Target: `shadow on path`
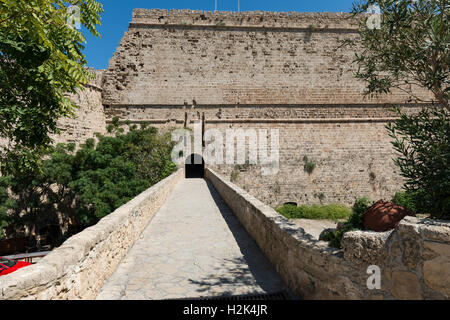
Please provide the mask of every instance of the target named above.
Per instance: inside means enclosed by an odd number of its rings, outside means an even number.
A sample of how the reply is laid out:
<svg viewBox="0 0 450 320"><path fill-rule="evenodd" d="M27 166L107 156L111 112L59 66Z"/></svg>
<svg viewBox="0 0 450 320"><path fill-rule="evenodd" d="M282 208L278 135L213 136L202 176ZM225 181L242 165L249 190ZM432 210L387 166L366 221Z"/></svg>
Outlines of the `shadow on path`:
<svg viewBox="0 0 450 320"><path fill-rule="evenodd" d="M238 258L222 259L221 263L222 267L217 268L217 273L210 274L202 280L198 281L190 279L189 281L199 287L197 291L201 293L209 291L209 288L216 286L224 288L230 287L230 290L222 290L221 296L230 296L236 294L236 288L239 287L243 290L238 290L238 294L252 295L263 294L272 294L284 291L292 299L296 298L283 282L273 266L261 251L257 244L248 233L214 187L211 182L205 179L209 190L214 201L240 249L242 256ZM225 268L227 273L219 272Z"/></svg>

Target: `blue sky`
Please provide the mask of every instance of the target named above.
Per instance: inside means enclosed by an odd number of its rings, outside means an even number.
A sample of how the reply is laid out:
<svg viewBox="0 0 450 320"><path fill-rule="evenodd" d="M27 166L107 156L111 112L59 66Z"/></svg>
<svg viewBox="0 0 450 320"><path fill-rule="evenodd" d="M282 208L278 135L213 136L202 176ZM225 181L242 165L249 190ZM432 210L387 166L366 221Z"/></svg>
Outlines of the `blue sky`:
<svg viewBox="0 0 450 320"><path fill-rule="evenodd" d="M98 69L106 69L111 58L128 26L132 16L132 11L134 8L181 9L204 10L209 11L214 11L215 0L192 0L188 1L176 0L127 0L123 1L117 0L98 0L103 3L105 12L102 16L102 25L99 29L101 36L101 40L86 34L87 43L84 52L87 58L88 66ZM288 11L313 12L349 12L355 0L280 0L276 1L270 0L240 0L240 5L241 11L250 11L254 10L283 12ZM237 6L238 0L217 0L218 4L218 10L233 11L237 11Z"/></svg>

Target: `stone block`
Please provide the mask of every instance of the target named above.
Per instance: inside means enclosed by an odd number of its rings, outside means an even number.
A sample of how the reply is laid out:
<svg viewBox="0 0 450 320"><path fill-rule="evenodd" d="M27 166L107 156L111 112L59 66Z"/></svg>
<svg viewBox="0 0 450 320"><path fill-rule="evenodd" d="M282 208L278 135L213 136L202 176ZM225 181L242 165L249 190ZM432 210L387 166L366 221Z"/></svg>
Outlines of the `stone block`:
<svg viewBox="0 0 450 320"><path fill-rule="evenodd" d="M423 264L423 275L425 284L431 289L444 295L448 298L450 298L450 244L446 244L434 242L427 241L423 243L425 248L435 253L435 257L431 260L425 261Z"/></svg>
<svg viewBox="0 0 450 320"><path fill-rule="evenodd" d="M422 299L421 288L420 289L419 279L416 274L410 272L404 271L393 271L392 276L392 287L391 292L394 297L398 299L405 300L418 300Z"/></svg>

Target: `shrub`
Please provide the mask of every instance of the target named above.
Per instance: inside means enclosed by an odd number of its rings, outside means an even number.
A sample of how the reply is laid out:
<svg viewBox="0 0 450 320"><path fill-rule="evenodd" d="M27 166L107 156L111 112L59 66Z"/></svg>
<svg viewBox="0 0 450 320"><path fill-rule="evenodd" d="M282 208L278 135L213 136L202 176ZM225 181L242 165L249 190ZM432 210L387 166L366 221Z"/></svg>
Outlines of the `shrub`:
<svg viewBox="0 0 450 320"><path fill-rule="evenodd" d="M357 230L357 229L349 227L351 226L346 224L343 227L338 230L332 232L328 232L327 234L323 236L323 241L328 241L330 246L333 247L341 249L341 241L343 237L344 233Z"/></svg>
<svg viewBox="0 0 450 320"><path fill-rule="evenodd" d="M5 228L8 227L7 216L5 211L3 207L1 208L0 209L0 240L2 240L4 238Z"/></svg>
<svg viewBox="0 0 450 320"><path fill-rule="evenodd" d="M357 199L354 204L352 208L352 213L348 220L348 224L349 223L354 227L359 229L363 229L363 216L364 214L373 204L372 200L366 197L362 197L364 198Z"/></svg>
<svg viewBox="0 0 450 320"><path fill-rule="evenodd" d="M291 204L284 204L283 206L276 208L276 211L285 217L289 219L294 219L300 217L300 209L298 206Z"/></svg>
<svg viewBox="0 0 450 320"><path fill-rule="evenodd" d="M110 131L116 132L115 136L108 136L97 135L98 143L93 139L88 139L75 154L73 144L59 144L42 155L39 167L29 170L22 170L23 166L16 166L10 161L4 176L0 178L0 224L4 215L10 219L15 232L30 235L49 223L59 224L61 213L65 219L71 221L75 233L98 222L102 218L175 171L177 166L171 161L171 152L173 145L168 132L159 134L156 128L144 126L139 129L132 125L126 134L115 125Z"/></svg>
<svg viewBox="0 0 450 320"><path fill-rule="evenodd" d="M450 219L450 208L448 204L450 200L450 126L449 117L450 113L444 109L436 107L425 109L415 115L405 115L397 108L399 118L387 126L390 135L393 139L393 145L399 156L395 159L395 163L399 168L406 182L404 187L414 198L415 205L419 204L420 208L416 207L417 210L432 214L433 218Z"/></svg>
<svg viewBox="0 0 450 320"><path fill-rule="evenodd" d="M352 212L347 221L335 231L327 233L323 238L325 241L329 241L329 245L337 248L341 248L341 241L345 233L351 231L360 230L364 230L363 220L363 216L366 211L372 206L373 202L367 197L364 197L357 200L356 201L352 208Z"/></svg>
<svg viewBox="0 0 450 320"><path fill-rule="evenodd" d="M406 191L399 191L401 192L397 192L392 200L393 203L400 206L404 207L415 213L418 213L418 209L420 206L418 203L418 192Z"/></svg>
<svg viewBox="0 0 450 320"><path fill-rule="evenodd" d="M335 220L344 219L348 218L351 213L351 210L345 206L341 205L334 204L322 206L316 205L309 206L303 205L299 207L294 205L286 204L276 209L279 213L286 217L290 219L326 219Z"/></svg>

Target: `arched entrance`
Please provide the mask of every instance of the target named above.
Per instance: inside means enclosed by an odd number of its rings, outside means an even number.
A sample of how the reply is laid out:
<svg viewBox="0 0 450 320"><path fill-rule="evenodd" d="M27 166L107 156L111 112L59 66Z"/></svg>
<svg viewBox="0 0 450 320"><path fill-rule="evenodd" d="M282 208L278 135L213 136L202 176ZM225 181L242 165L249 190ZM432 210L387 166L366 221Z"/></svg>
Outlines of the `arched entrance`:
<svg viewBox="0 0 450 320"><path fill-rule="evenodd" d="M191 178L204 178L205 172L205 163L203 157L197 154L190 154L192 155L188 156L185 162L185 172L186 178L190 179Z"/></svg>

